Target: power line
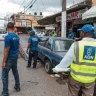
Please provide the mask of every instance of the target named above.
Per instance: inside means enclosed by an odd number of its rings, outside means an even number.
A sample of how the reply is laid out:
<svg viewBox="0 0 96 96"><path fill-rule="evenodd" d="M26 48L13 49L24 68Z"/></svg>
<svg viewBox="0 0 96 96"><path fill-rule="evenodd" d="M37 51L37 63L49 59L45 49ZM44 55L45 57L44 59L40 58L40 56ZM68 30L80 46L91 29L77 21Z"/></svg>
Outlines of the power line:
<svg viewBox="0 0 96 96"><path fill-rule="evenodd" d="M29 5L34 1L32 0L31 1L27 6L25 9L27 9Z"/></svg>
<svg viewBox="0 0 96 96"><path fill-rule="evenodd" d="M42 4L45 10L45 6L43 0L41 0Z"/></svg>
<svg viewBox="0 0 96 96"><path fill-rule="evenodd" d="M25 2L25 0L24 0L18 10L19 11L21 7L22 7Z"/></svg>
<svg viewBox="0 0 96 96"><path fill-rule="evenodd" d="M38 0L36 0L32 3L34 4L30 4L32 5L28 4L30 5L29 8L27 9L26 9L25 13L28 9L33 7L33 6L36 2ZM32 1L33 1L34 0L32 0Z"/></svg>
<svg viewBox="0 0 96 96"><path fill-rule="evenodd" d="M33 6L35 4L37 0L36 0L33 2Z"/></svg>

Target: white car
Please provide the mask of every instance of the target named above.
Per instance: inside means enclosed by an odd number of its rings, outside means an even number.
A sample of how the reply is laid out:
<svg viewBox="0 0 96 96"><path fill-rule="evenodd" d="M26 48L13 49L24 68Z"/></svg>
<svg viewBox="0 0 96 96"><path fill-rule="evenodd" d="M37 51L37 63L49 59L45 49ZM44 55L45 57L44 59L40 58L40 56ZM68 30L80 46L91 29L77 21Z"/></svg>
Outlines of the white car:
<svg viewBox="0 0 96 96"><path fill-rule="evenodd" d="M4 40L5 36L8 34L5 30L1 30L0 28L0 40Z"/></svg>
<svg viewBox="0 0 96 96"><path fill-rule="evenodd" d="M45 36L45 35L44 31L43 33L38 33L37 36L41 38Z"/></svg>

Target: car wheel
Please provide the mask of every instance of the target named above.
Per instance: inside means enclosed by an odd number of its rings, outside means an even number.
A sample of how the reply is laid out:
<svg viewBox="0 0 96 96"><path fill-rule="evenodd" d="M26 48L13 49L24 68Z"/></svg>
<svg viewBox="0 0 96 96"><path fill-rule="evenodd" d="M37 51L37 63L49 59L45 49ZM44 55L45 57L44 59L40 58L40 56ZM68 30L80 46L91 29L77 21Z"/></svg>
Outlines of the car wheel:
<svg viewBox="0 0 96 96"><path fill-rule="evenodd" d="M53 73L52 70L52 65L50 61L48 60L46 60L45 65L45 71L49 74Z"/></svg>

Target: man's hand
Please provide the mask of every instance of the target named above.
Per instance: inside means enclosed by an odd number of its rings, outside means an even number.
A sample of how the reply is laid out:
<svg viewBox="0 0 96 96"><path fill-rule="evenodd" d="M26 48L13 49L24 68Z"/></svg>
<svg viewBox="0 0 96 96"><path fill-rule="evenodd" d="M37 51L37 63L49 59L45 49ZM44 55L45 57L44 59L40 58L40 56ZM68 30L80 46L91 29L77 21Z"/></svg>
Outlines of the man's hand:
<svg viewBox="0 0 96 96"><path fill-rule="evenodd" d="M28 54L28 50L26 50L27 55Z"/></svg>
<svg viewBox="0 0 96 96"><path fill-rule="evenodd" d="M6 62L2 63L2 69L6 68L6 63L4 63Z"/></svg>

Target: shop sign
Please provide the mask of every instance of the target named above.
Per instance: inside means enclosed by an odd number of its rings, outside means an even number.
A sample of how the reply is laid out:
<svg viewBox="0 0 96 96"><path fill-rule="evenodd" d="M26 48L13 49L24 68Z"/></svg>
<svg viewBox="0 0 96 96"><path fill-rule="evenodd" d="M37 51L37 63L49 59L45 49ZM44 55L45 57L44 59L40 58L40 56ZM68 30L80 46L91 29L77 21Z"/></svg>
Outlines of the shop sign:
<svg viewBox="0 0 96 96"><path fill-rule="evenodd" d="M67 14L67 20L70 20L75 19L82 18L82 14L88 10L88 8L87 8L74 12ZM62 19L61 16L57 16L59 17L56 17L56 22L61 22Z"/></svg>
<svg viewBox="0 0 96 96"><path fill-rule="evenodd" d="M88 10L87 7L86 9L78 10L80 11L73 12L67 15L67 20L77 19L82 17L82 14Z"/></svg>

